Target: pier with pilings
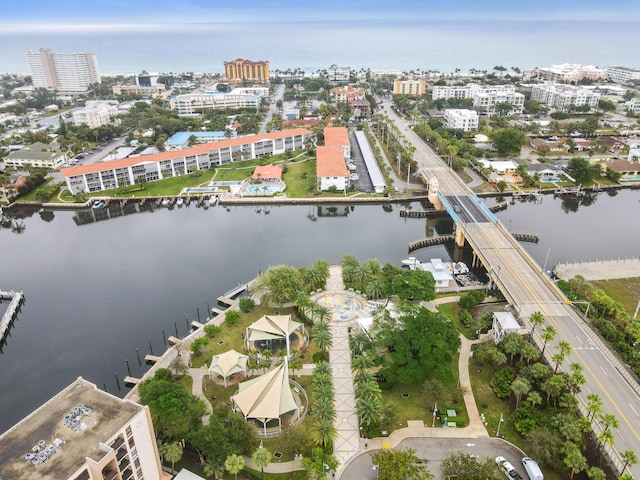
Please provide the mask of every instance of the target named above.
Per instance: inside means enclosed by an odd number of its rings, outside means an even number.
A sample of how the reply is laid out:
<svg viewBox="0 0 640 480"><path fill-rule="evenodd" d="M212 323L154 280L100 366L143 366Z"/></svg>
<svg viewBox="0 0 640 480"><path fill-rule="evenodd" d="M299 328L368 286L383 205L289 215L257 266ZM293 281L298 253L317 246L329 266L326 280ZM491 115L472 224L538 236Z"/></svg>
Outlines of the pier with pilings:
<svg viewBox="0 0 640 480"><path fill-rule="evenodd" d="M5 343L7 337L24 301L24 293L21 291L17 292L13 291L0 291L0 300L10 300L10 302L2 317L0 324L0 352L2 351L2 347Z"/></svg>

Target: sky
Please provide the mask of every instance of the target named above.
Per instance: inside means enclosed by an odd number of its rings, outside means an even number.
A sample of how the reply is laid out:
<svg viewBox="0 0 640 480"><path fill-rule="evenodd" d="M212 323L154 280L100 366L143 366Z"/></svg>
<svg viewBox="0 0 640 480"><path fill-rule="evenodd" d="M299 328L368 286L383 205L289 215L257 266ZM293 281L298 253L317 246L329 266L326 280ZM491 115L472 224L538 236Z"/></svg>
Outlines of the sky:
<svg viewBox="0 0 640 480"><path fill-rule="evenodd" d="M258 21L262 20L297 21L321 21L365 19L369 20L464 19L480 18L495 19L535 19L636 21L640 20L640 3L636 0L537 0L530 1L514 0L315 0L236 0L223 2L219 0L21 0L4 2L0 14L0 25L18 27L37 24L50 27L63 24L77 24L74 29L87 24L133 24Z"/></svg>

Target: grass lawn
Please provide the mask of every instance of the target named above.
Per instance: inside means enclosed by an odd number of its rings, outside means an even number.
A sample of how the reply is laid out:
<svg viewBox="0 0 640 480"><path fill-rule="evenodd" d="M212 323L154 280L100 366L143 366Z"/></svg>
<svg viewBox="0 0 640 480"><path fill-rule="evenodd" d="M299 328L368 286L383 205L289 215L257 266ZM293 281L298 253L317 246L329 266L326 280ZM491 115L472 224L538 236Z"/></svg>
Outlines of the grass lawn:
<svg viewBox="0 0 640 480"><path fill-rule="evenodd" d="M308 190L315 191L316 189L316 179L315 162L310 160L306 161L297 161L294 163L287 163L287 173L283 174L283 181L287 184L285 191L288 197L297 198L306 197L310 195Z"/></svg>
<svg viewBox="0 0 640 480"><path fill-rule="evenodd" d="M621 303L626 311L632 317L638 304L638 300L640 297L640 277L633 278L608 280L590 281L593 285L605 291L606 294L616 301Z"/></svg>
<svg viewBox="0 0 640 480"><path fill-rule="evenodd" d="M53 197L58 193L61 183L54 183L52 179L46 179L46 182L41 185L37 187L26 195L19 197L18 201L23 201L27 202L34 201L38 201L39 194L46 195L47 199Z"/></svg>

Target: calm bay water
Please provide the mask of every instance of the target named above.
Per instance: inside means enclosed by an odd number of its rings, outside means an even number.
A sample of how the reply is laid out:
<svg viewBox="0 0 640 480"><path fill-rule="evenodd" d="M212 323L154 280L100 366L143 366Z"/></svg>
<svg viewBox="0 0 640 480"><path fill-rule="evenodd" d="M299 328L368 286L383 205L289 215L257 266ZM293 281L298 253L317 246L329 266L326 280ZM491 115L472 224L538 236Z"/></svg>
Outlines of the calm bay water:
<svg viewBox="0 0 640 480"><path fill-rule="evenodd" d="M561 63L575 63L639 67L636 52L631 46L640 43L640 21L636 18L620 21L558 20L541 19L505 20L480 18L471 20L446 20L386 21L358 19L326 21L203 23L118 26L110 25L58 26L54 29L8 25L0 25L0 72L27 73L25 52L43 47L60 52L95 51L102 74L137 73L142 70L162 72L223 72L223 61L239 57L257 60L269 60L273 69L301 68L310 73L335 63L356 68L411 70L417 68L451 73L458 67L465 73L471 68L491 70L495 66L529 68ZM612 45L629 47L611 49Z"/></svg>
<svg viewBox="0 0 640 480"><path fill-rule="evenodd" d="M348 252L363 261L371 257L397 265L407 254L408 242L425 236L426 220L400 218L398 205L387 211L380 206L356 206L333 212L315 207L225 208L217 207L206 210L193 207L161 209L78 226L72 212L56 212L53 220L41 212L20 220L25 230L20 234L0 229L1 264L0 289L24 289L27 301L0 358L0 432L6 429L80 375L113 393L124 394L125 390L118 392L114 372L121 381L127 373L125 362L128 358L133 376L141 375L145 369L137 364L136 347L142 357L149 352L149 338L155 355L164 351L163 334L186 334L185 314L195 320L197 307L204 320L207 302L214 307L216 298L239 283L248 281L272 265L308 266L321 257L335 265ZM640 195L638 191L619 191L614 197L603 193L581 200L582 204L545 195L541 204L515 203L497 216L515 232L537 232L541 237L539 245L524 244L541 266L548 255L548 268L560 261L639 255L640 224L635 220ZM417 251L418 259L449 258L443 246Z"/></svg>

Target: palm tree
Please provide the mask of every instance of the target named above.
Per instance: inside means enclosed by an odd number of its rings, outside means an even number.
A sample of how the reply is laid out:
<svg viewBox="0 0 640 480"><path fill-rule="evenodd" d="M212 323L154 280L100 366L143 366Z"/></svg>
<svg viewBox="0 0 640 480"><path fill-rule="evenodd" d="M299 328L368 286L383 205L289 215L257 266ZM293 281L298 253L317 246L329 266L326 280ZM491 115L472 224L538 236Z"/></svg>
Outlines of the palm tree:
<svg viewBox="0 0 640 480"><path fill-rule="evenodd" d="M317 363L315 368L313 372L314 376L317 374L325 374L331 377L332 371L331 367L328 363L324 361L321 361Z"/></svg>
<svg viewBox="0 0 640 480"><path fill-rule="evenodd" d="M377 382L373 381L359 381L356 386L356 398L362 398L372 396L376 396L381 397L381 393L380 388Z"/></svg>
<svg viewBox="0 0 640 480"><path fill-rule="evenodd" d="M615 439L611 430L605 430L598 435L598 439L600 443L599 447L600 451L600 460L602 460L602 456L604 449L605 445L611 445L614 443Z"/></svg>
<svg viewBox="0 0 640 480"><path fill-rule="evenodd" d="M570 444L565 455L564 460L565 465L571 470L570 478L573 478L575 473L583 471L588 466L587 462L585 458L580 451L579 447L574 444Z"/></svg>
<svg viewBox="0 0 640 480"><path fill-rule="evenodd" d="M307 294L303 292L299 292L295 299L295 304L297 308L299 315L303 316L308 317L307 313L308 309L310 309L314 303Z"/></svg>
<svg viewBox="0 0 640 480"><path fill-rule="evenodd" d="M237 480L237 474L244 468L245 464L243 457L239 455L235 454L230 454L226 459L224 463L225 469L230 473L235 475L236 480Z"/></svg>
<svg viewBox="0 0 640 480"><path fill-rule="evenodd" d="M329 319L331 316L331 310L328 308L321 305L317 305L314 309L314 326L316 323L315 317L317 316L319 321L326 321L328 317Z"/></svg>
<svg viewBox="0 0 640 480"><path fill-rule="evenodd" d="M615 429L619 428L619 421L615 415L611 414L604 414L600 415L600 421L604 427L604 431L608 430L612 427Z"/></svg>
<svg viewBox="0 0 640 480"><path fill-rule="evenodd" d="M372 277L367 283L364 288L364 292L368 298L377 299L383 295L384 289L383 285L380 279L376 277Z"/></svg>
<svg viewBox="0 0 640 480"><path fill-rule="evenodd" d="M181 459L183 454L183 450L182 445L178 442L173 442L175 443L165 444L164 449L164 457L167 461L171 462L171 468L173 472L175 463Z"/></svg>
<svg viewBox="0 0 640 480"><path fill-rule="evenodd" d="M330 330L330 326L329 322L323 319L319 319L314 322L313 329L313 333L314 335L321 332L329 332Z"/></svg>
<svg viewBox="0 0 640 480"><path fill-rule="evenodd" d="M323 352L327 352L333 345L333 341L332 336L330 331L322 331L322 330L318 332L314 331L314 334L312 338L312 342L314 346Z"/></svg>
<svg viewBox="0 0 640 480"><path fill-rule="evenodd" d="M536 311L530 316L529 321L532 326L531 332L531 336L533 337L535 330L536 326L541 325L545 323L545 321L544 317L542 313L538 311Z"/></svg>
<svg viewBox="0 0 640 480"><path fill-rule="evenodd" d="M352 368L356 373L356 374L364 370L370 370L373 366L373 360L369 356L365 354L361 354L354 357L352 361Z"/></svg>
<svg viewBox="0 0 640 480"><path fill-rule="evenodd" d="M213 459L207 459L207 460L203 467L204 472L207 477L215 476L216 479L220 478L224 470L223 466Z"/></svg>
<svg viewBox="0 0 640 480"><path fill-rule="evenodd" d="M317 397L313 405L312 416L319 422L326 420L335 420L337 414L334 406L334 402L332 397Z"/></svg>
<svg viewBox="0 0 640 480"><path fill-rule="evenodd" d="M587 394L587 417L591 420L598 414L602 411L602 407L603 403L602 399L599 395L594 393Z"/></svg>
<svg viewBox="0 0 640 480"><path fill-rule="evenodd" d="M542 401L542 398L539 392L535 391L530 391L527 396L527 399L531 405L532 412L533 412L535 405L539 405Z"/></svg>
<svg viewBox="0 0 640 480"><path fill-rule="evenodd" d="M265 359L267 363L270 363L270 360L273 355L273 352L269 349L265 349L262 351L262 355Z"/></svg>
<svg viewBox="0 0 640 480"><path fill-rule="evenodd" d="M634 451L628 450L624 450L626 451L621 452L620 456L623 461L623 468L621 474L622 475L623 475L627 467L627 466L631 465L632 466L638 463L638 458Z"/></svg>
<svg viewBox="0 0 640 480"><path fill-rule="evenodd" d="M310 435L313 442L317 445L323 446L327 446L337 437L337 432L333 424L333 420L325 420L317 422L310 427Z"/></svg>
<svg viewBox="0 0 640 480"><path fill-rule="evenodd" d="M368 426L372 423L378 420L381 415L382 409L382 403L379 396L367 396L358 398L356 404L357 411L361 424Z"/></svg>
<svg viewBox="0 0 640 480"><path fill-rule="evenodd" d="M251 459L255 466L260 468L261 472L261 479L264 480L264 468L268 466L271 462L271 457L272 455L270 451L261 446L252 454Z"/></svg>
<svg viewBox="0 0 640 480"><path fill-rule="evenodd" d="M531 389L531 385L526 379L521 377L517 377L511 384L511 389L516 396L516 409L517 409L522 396L522 395L527 393Z"/></svg>
<svg viewBox="0 0 640 480"><path fill-rule="evenodd" d="M541 337L544 342L543 347L541 354L544 357L545 350L548 342L552 341L555 337L557 333L556 329L551 325L547 325L543 330Z"/></svg>
<svg viewBox="0 0 640 480"><path fill-rule="evenodd" d="M563 354L559 352L553 355L552 356L552 361L555 363L554 374L557 373L559 366L564 360L565 358Z"/></svg>

